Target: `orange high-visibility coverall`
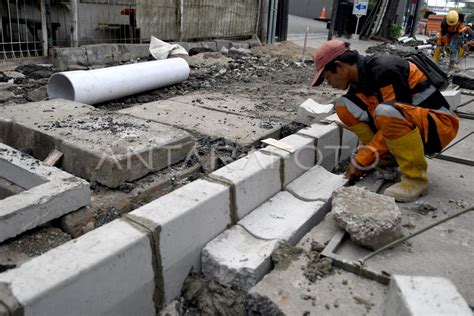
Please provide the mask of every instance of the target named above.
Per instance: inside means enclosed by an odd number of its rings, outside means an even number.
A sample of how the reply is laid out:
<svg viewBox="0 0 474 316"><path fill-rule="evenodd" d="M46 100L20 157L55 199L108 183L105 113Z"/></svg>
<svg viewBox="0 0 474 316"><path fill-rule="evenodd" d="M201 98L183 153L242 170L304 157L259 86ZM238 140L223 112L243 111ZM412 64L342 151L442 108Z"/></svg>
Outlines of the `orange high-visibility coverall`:
<svg viewBox="0 0 474 316"><path fill-rule="evenodd" d="M452 141L456 135L459 127L459 118L449 110L449 105L438 89L433 86L423 72L412 63L400 57L380 55L368 57L359 56L357 64L359 78L358 83L352 85L346 94L336 102L336 111L341 121L357 134L365 146L360 147L355 157L356 162L361 166L367 167L376 162L377 156L383 158L389 151L385 141L400 138L418 127L423 143L424 154L432 154L440 151Z"/></svg>

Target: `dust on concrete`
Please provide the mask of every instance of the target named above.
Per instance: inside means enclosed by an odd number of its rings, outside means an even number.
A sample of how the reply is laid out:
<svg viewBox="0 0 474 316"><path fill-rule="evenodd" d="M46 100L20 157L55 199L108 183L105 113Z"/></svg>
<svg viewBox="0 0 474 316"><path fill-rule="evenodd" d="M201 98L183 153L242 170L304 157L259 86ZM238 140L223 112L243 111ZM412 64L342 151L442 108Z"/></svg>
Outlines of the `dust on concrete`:
<svg viewBox="0 0 474 316"><path fill-rule="evenodd" d="M332 259L321 256L321 252L324 250L324 246L318 242L314 241L311 244L311 249L306 255L308 259L306 266L304 268L304 276L311 282L316 282L325 276L331 273L333 268L332 263L333 263Z"/></svg>
<svg viewBox="0 0 474 316"><path fill-rule="evenodd" d="M105 131L114 134L130 132L134 132L136 130L143 130L147 129L145 124L138 125L123 121L119 121L110 116L99 117L95 116L87 116L79 120L78 120L71 116L62 120L58 120L51 122L47 125L42 125L46 130L51 129L75 129L89 131Z"/></svg>
<svg viewBox="0 0 474 316"><path fill-rule="evenodd" d="M414 206L410 207L410 210L417 213L422 215L426 215L437 211L437 207L427 202L421 201L416 201Z"/></svg>
<svg viewBox="0 0 474 316"><path fill-rule="evenodd" d="M363 305L368 313L369 312L371 311L371 310L375 305L369 301L363 298L356 295L354 295L353 298L356 303L356 304Z"/></svg>
<svg viewBox="0 0 474 316"><path fill-rule="evenodd" d="M303 249L298 247L292 246L286 243L282 243L275 249L271 255L271 259L276 269L286 269L293 261L297 260L304 251Z"/></svg>
<svg viewBox="0 0 474 316"><path fill-rule="evenodd" d="M0 273L9 269L13 269L34 257L38 256L71 240L71 236L65 233L58 228L51 226L44 226L26 232L16 237L3 242L0 246Z"/></svg>
<svg viewBox="0 0 474 316"><path fill-rule="evenodd" d="M182 293L184 300L185 315L245 315L245 307L246 293L242 291L223 286L213 280L211 280L199 274L191 273L185 281L183 286Z"/></svg>

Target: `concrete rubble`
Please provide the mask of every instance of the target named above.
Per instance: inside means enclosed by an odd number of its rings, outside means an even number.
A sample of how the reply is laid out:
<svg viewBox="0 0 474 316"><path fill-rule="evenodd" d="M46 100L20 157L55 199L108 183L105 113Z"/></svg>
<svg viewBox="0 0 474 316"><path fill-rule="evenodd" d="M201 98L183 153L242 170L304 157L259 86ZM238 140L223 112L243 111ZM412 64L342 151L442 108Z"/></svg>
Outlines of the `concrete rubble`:
<svg viewBox="0 0 474 316"><path fill-rule="evenodd" d="M332 212L338 224L350 234L352 241L363 246L373 249L377 249L401 237L401 213L393 198L370 192L363 188L357 187L349 187L336 190L333 195L332 204Z"/></svg>

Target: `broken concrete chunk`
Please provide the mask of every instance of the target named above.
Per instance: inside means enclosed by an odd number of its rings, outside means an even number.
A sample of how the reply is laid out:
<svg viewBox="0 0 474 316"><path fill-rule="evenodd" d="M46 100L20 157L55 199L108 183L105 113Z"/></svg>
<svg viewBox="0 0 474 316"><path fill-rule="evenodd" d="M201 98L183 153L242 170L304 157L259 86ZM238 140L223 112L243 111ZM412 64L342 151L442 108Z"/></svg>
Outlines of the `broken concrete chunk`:
<svg viewBox="0 0 474 316"><path fill-rule="evenodd" d="M357 187L345 187L334 191L332 203L332 211L339 226L345 230L350 234L352 241L363 246L373 249L377 249L401 237L401 213L393 198L370 192L363 188Z"/></svg>
<svg viewBox="0 0 474 316"><path fill-rule="evenodd" d="M265 240L257 239L240 226L235 225L217 237L206 245L203 250L201 260L203 274L206 276L216 280L220 283L227 286L235 286L243 290L248 290L253 286L266 274L271 270L272 263L270 257L273 251L277 248L279 244L277 240Z"/></svg>
<svg viewBox="0 0 474 316"><path fill-rule="evenodd" d="M26 77L25 75L19 72L15 71L8 71L4 72L4 74L7 78L12 79L22 79Z"/></svg>

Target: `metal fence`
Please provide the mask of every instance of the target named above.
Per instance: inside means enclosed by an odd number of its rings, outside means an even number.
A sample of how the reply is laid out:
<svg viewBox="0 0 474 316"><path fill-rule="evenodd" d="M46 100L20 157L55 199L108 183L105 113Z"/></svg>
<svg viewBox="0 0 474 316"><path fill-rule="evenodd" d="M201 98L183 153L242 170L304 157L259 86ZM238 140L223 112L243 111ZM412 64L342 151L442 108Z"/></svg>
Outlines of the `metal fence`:
<svg viewBox="0 0 474 316"><path fill-rule="evenodd" d="M150 36L155 36L165 40L174 40L181 41L188 40L242 37L247 37L256 34L259 14L260 0L192 0L163 0L159 1L151 0L137 0L137 8L138 24L142 32L142 40L149 40Z"/></svg>
<svg viewBox="0 0 474 316"><path fill-rule="evenodd" d="M168 41L198 40L221 38L238 38L249 37L256 34L259 15L260 0L82 0L0 0L1 38L0 61L15 58L46 56L48 46L66 47L100 43L136 43L149 42L151 35Z"/></svg>
<svg viewBox="0 0 474 316"><path fill-rule="evenodd" d="M42 39L46 31L46 22L45 9L38 1L32 0L2 0L0 3L0 37L1 41L0 46L0 60L5 59L14 58L35 57L43 55L44 49Z"/></svg>

